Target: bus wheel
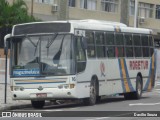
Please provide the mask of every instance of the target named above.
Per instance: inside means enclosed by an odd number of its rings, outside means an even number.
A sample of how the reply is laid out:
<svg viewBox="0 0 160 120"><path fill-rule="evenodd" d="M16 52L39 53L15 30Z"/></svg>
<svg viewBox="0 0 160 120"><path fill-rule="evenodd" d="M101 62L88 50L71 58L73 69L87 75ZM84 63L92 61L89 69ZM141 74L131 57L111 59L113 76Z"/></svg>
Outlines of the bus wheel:
<svg viewBox="0 0 160 120"><path fill-rule="evenodd" d="M137 76L136 81L136 90L133 94L133 99L140 99L142 95L142 91L143 87L142 80L140 76Z"/></svg>
<svg viewBox="0 0 160 120"><path fill-rule="evenodd" d="M44 99L43 101L31 101L32 107L38 109L42 109L45 104L45 103Z"/></svg>
<svg viewBox="0 0 160 120"><path fill-rule="evenodd" d="M92 105L96 104L97 94L97 89L96 80L94 77L91 82L90 89L90 97L89 98L85 98L83 99L83 103L86 105Z"/></svg>
<svg viewBox="0 0 160 120"><path fill-rule="evenodd" d="M136 81L136 91L134 92L126 93L124 94L124 98L127 100L133 99L137 99L137 100L141 98L142 94L143 85L142 84L142 80L140 76L137 76Z"/></svg>

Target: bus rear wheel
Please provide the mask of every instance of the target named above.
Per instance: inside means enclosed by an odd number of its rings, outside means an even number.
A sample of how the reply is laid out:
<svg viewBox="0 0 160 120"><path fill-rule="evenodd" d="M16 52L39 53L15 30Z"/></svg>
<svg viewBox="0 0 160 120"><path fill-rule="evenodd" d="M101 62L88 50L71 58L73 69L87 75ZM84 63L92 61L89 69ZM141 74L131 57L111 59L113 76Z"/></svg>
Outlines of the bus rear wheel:
<svg viewBox="0 0 160 120"><path fill-rule="evenodd" d="M32 107L36 109L42 109L45 104L45 103L44 99L43 101L31 101Z"/></svg>
<svg viewBox="0 0 160 120"><path fill-rule="evenodd" d="M140 99L142 97L142 93L143 85L142 80L140 76L137 76L136 83L136 90L133 94L133 99Z"/></svg>
<svg viewBox="0 0 160 120"><path fill-rule="evenodd" d="M96 104L97 96L97 91L96 78L93 78L91 82L90 89L90 97L88 98L84 98L83 101L84 105L92 105Z"/></svg>
<svg viewBox="0 0 160 120"><path fill-rule="evenodd" d="M136 91L134 92L126 93L125 92L124 97L126 100L135 99L137 100L141 98L142 94L143 85L142 80L140 76L137 76L136 81Z"/></svg>

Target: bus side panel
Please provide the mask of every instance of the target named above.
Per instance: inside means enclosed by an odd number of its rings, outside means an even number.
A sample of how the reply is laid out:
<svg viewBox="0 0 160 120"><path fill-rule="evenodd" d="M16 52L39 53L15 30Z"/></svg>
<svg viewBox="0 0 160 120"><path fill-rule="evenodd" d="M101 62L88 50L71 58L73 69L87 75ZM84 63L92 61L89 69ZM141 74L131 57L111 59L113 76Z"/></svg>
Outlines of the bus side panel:
<svg viewBox="0 0 160 120"><path fill-rule="evenodd" d="M149 75L148 72L149 74L150 66L149 67L150 60L148 59L127 59L122 58L118 59L118 60L120 71L120 72L122 83L123 89L123 93L129 92L133 92L136 91L136 78L139 72L142 76L143 80L143 87L145 83L146 84L147 79Z"/></svg>
<svg viewBox="0 0 160 120"><path fill-rule="evenodd" d="M107 82L107 86L109 89L107 89L107 93L106 93L107 95L114 94L123 92L122 80L121 79L120 74L120 70L118 62L118 59L107 59L106 75ZM109 90L112 86L112 91ZM108 91L110 91L109 94L108 93Z"/></svg>
<svg viewBox="0 0 160 120"><path fill-rule="evenodd" d="M92 78L92 77L96 77L99 83L99 95L106 95L106 93L108 93L112 92L112 89L109 90L111 91L107 91L106 76L104 70L105 72L106 64L106 60L102 59L104 60L94 60L91 59L87 60L87 63L85 71L82 72L77 74L77 91L76 91L80 98L82 98L89 97L90 93L90 85ZM103 73L101 73L101 65L103 68Z"/></svg>
<svg viewBox="0 0 160 120"><path fill-rule="evenodd" d="M118 59L119 71L121 81L121 85L123 89L121 93L126 93L135 91L135 80L137 75L137 71L131 71L130 68L129 64L129 60L122 58L120 58Z"/></svg>
<svg viewBox="0 0 160 120"><path fill-rule="evenodd" d="M126 59L126 63L128 67L128 71L130 79L131 79L131 83L134 89L135 92L136 90L136 78L139 72L142 76L143 84L143 91L146 87L148 89L150 81L149 79L150 77L151 65L152 63L150 59Z"/></svg>
<svg viewBox="0 0 160 120"><path fill-rule="evenodd" d="M156 58L156 51L155 54L154 53L151 59L150 58L149 66L148 77L145 84L144 83L144 87L143 90L146 91L151 91L154 86L155 82L155 78L156 66L156 61L155 56Z"/></svg>

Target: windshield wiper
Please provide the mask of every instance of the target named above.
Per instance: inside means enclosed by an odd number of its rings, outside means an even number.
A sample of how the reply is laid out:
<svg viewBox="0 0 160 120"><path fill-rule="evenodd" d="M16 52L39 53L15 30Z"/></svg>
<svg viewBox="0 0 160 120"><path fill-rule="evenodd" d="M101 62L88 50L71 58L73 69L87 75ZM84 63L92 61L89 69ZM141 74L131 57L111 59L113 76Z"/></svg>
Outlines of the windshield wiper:
<svg viewBox="0 0 160 120"><path fill-rule="evenodd" d="M36 47L35 49L34 56L35 56L37 49L40 39L39 37L37 44L36 43Z"/></svg>
<svg viewBox="0 0 160 120"><path fill-rule="evenodd" d="M62 41L59 49L55 56L54 55L53 60L57 60L58 62L56 63L59 64L59 63L58 59L59 61L61 53L62 52L62 48L65 36L65 34L62 39Z"/></svg>
<svg viewBox="0 0 160 120"><path fill-rule="evenodd" d="M31 42L34 47L36 47L36 44L32 41L28 35L26 35L26 38Z"/></svg>
<svg viewBox="0 0 160 120"><path fill-rule="evenodd" d="M55 33L53 37L50 41L49 43L48 41L48 45L47 43L46 48L49 48L57 37L58 35L58 33Z"/></svg>

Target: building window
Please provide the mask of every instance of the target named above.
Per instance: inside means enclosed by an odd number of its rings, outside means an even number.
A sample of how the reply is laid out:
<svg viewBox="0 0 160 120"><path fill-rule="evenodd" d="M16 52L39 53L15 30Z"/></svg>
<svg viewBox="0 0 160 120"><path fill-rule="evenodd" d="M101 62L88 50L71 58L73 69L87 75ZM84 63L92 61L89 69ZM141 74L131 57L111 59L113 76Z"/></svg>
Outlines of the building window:
<svg viewBox="0 0 160 120"><path fill-rule="evenodd" d="M153 4L143 3L139 3L139 16L141 17L148 18L152 18L153 16L153 9L154 5Z"/></svg>
<svg viewBox="0 0 160 120"><path fill-rule="evenodd" d="M160 19L160 5L157 5L156 8L156 19Z"/></svg>
<svg viewBox="0 0 160 120"><path fill-rule="evenodd" d="M35 2L39 3L52 4L54 3L54 0L35 0Z"/></svg>
<svg viewBox="0 0 160 120"><path fill-rule="evenodd" d="M96 0L80 0L80 7L84 9L92 10L96 10L96 4L97 4Z"/></svg>
<svg viewBox="0 0 160 120"><path fill-rule="evenodd" d="M76 1L77 0L69 0L69 3L68 3L70 7L75 7L76 3L75 5Z"/></svg>
<svg viewBox="0 0 160 120"><path fill-rule="evenodd" d="M102 10L102 11L113 12L118 12L118 0L101 0Z"/></svg>
<svg viewBox="0 0 160 120"><path fill-rule="evenodd" d="M134 15L135 13L135 0L130 0L130 15Z"/></svg>

